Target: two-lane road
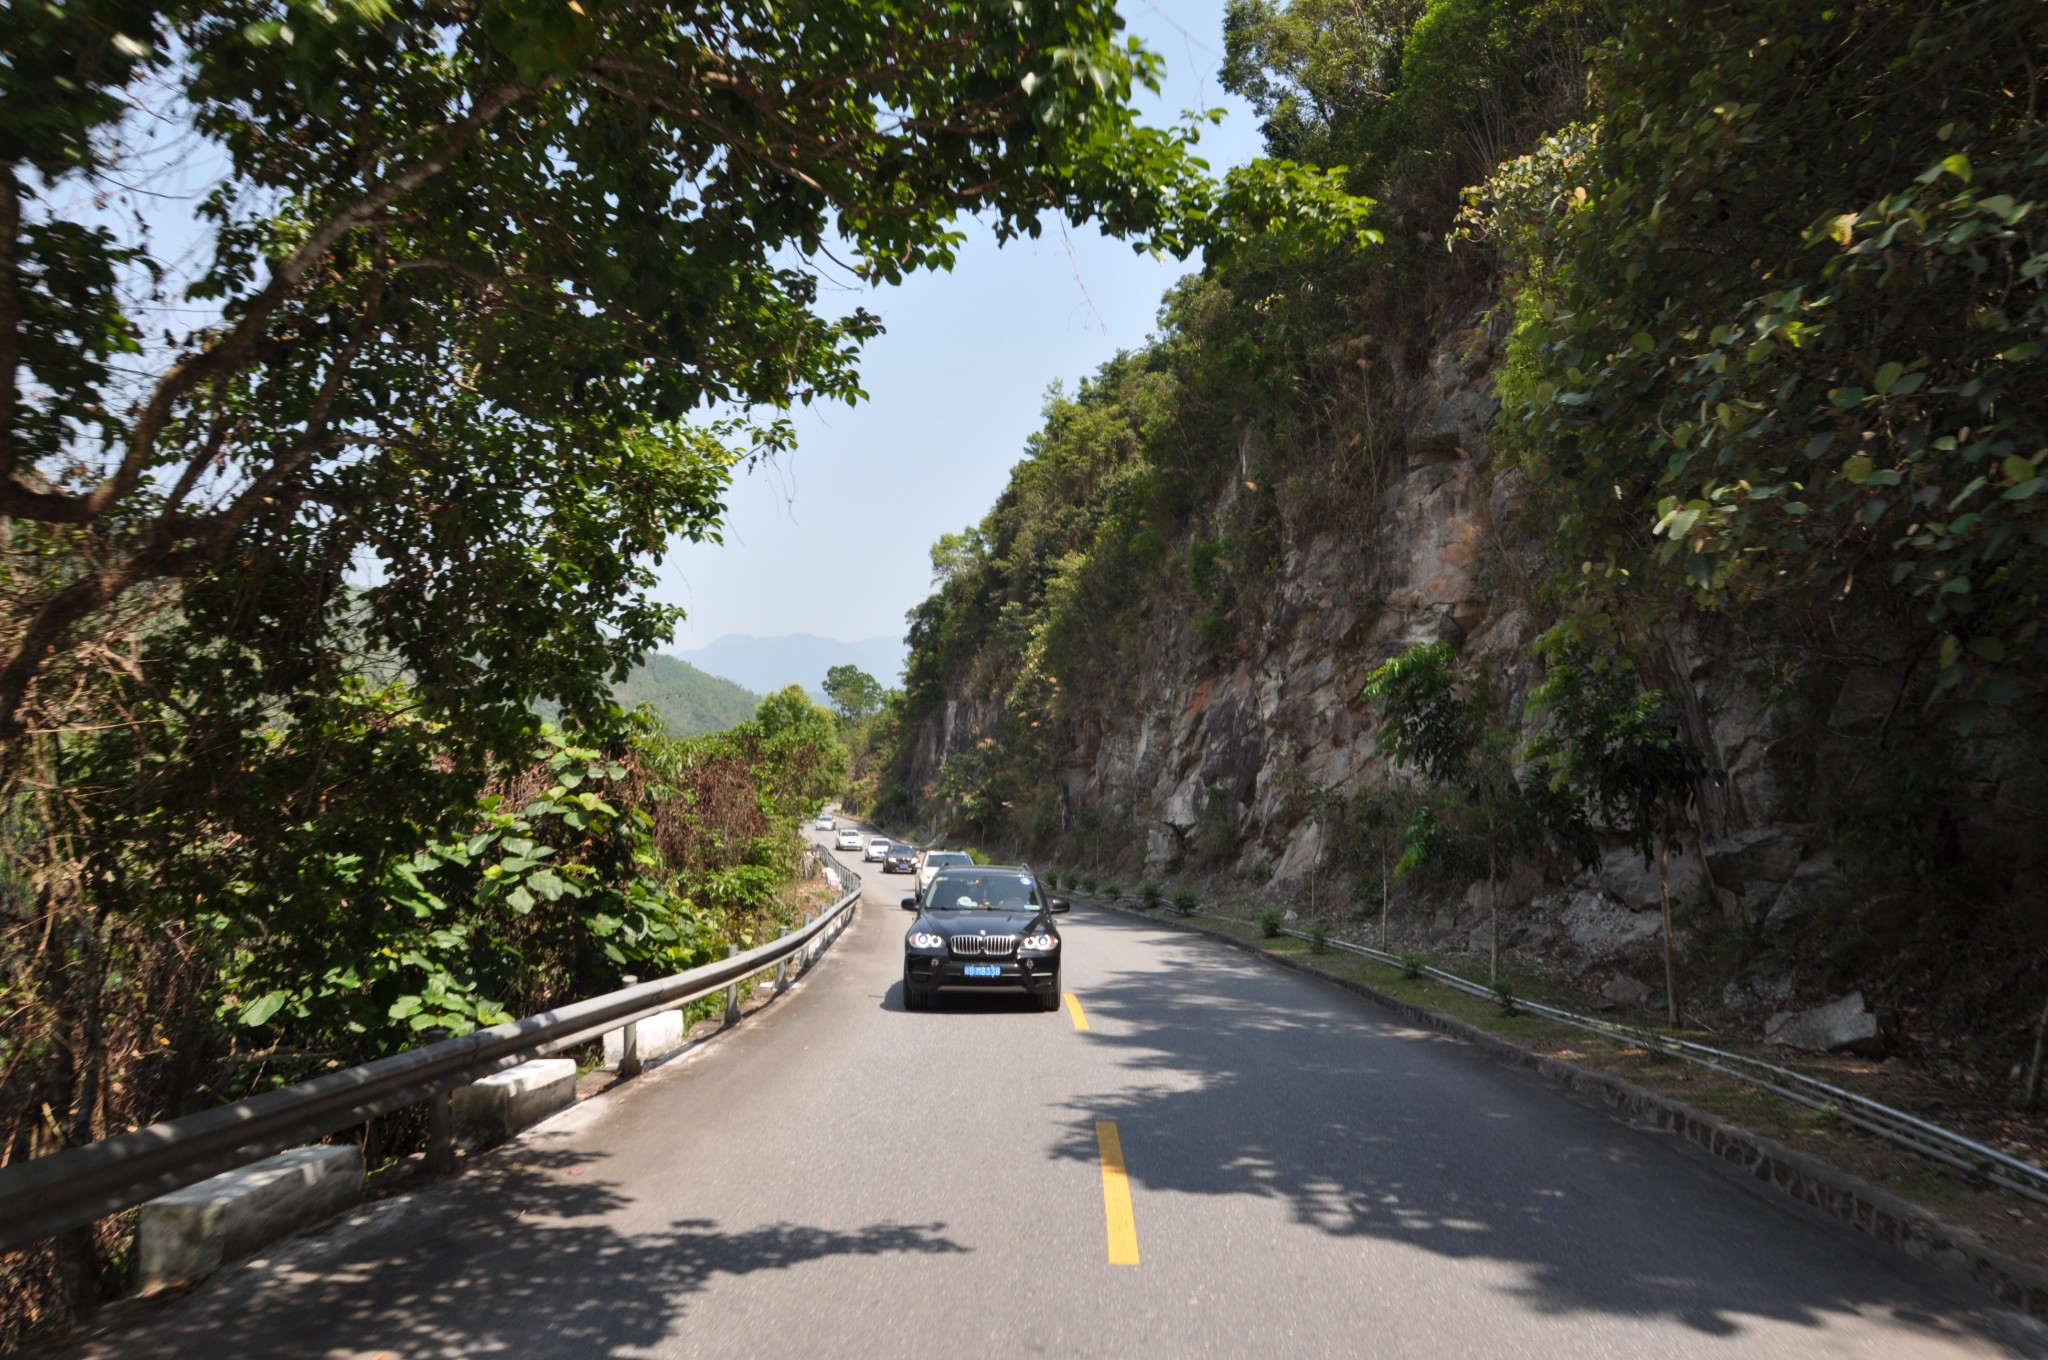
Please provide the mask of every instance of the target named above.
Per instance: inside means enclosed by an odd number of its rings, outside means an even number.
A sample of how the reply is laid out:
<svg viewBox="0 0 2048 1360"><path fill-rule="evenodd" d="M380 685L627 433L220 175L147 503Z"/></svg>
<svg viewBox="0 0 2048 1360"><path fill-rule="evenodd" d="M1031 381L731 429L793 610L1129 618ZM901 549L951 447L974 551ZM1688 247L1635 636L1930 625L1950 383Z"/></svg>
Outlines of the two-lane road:
<svg viewBox="0 0 2048 1360"><path fill-rule="evenodd" d="M719 1356L1651 1356L1998 1355L2005 1351L1973 1330L1975 1305L1846 1236L1757 1197L1674 1146L1340 992L1204 940L1082 907L1064 920L1071 1005L1048 1015L1009 999L950 1001L933 1013L904 1012L900 991L903 880L845 853L868 887L858 921L796 991L709 1046L558 1119L311 1266L222 1280L91 1350L124 1357Z"/></svg>

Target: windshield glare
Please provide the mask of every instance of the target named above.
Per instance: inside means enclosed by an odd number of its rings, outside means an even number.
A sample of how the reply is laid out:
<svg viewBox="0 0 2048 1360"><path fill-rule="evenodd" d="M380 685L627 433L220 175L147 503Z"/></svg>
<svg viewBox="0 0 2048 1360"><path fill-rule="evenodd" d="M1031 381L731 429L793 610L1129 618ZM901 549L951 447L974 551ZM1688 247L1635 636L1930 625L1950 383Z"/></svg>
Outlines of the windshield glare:
<svg viewBox="0 0 2048 1360"><path fill-rule="evenodd" d="M937 877L927 891L927 905L931 910L952 911L978 910L997 911L1020 911L1037 909L1043 906L1034 879L1013 874L987 875L971 873L948 872Z"/></svg>

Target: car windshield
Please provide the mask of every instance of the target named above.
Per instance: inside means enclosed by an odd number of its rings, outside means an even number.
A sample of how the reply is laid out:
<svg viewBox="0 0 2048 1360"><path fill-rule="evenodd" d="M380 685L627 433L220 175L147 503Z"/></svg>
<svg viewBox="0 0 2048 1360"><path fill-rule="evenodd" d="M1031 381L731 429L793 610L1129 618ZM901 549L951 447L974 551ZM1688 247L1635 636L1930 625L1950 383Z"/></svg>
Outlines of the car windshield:
<svg viewBox="0 0 2048 1360"><path fill-rule="evenodd" d="M949 871L935 879L926 893L930 909L947 911L966 910L1019 911L1040 908L1042 904L1033 877L1013 873L985 874L968 871Z"/></svg>

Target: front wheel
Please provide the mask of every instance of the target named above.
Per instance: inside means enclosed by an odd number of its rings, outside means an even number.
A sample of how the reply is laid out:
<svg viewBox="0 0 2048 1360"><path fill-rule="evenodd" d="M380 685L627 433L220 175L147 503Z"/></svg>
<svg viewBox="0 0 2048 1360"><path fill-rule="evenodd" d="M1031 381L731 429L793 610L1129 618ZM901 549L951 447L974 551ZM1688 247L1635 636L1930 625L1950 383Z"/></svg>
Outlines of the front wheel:
<svg viewBox="0 0 2048 1360"><path fill-rule="evenodd" d="M1062 994L1059 975L1055 974L1052 985L1045 993L1038 998L1041 1011L1052 1012L1059 1010L1062 1002Z"/></svg>
<svg viewBox="0 0 2048 1360"><path fill-rule="evenodd" d="M903 982L903 998L906 1011L921 1011L929 1008L930 994L927 990L913 986L907 968Z"/></svg>

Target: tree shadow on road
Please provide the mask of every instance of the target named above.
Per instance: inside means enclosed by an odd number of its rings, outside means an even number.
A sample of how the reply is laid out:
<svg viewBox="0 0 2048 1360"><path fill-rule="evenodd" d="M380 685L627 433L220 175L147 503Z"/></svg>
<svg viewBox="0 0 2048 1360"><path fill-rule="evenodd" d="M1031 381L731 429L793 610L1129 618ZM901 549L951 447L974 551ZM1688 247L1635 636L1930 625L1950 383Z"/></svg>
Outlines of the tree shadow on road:
<svg viewBox="0 0 2048 1360"><path fill-rule="evenodd" d="M944 1234L945 1224L881 1223L840 1231L783 1222L732 1230L710 1220L678 1220L638 1233L595 1219L631 1208L624 1196L602 1181L590 1155L519 1148L495 1167L445 1187L449 1203L334 1258L264 1272L261 1279L219 1277L205 1289L85 1348L85 1357L216 1357L387 1356L391 1358L502 1355L534 1360L636 1353L670 1338L689 1304L715 1277L782 1270L829 1257L967 1251Z"/></svg>
<svg viewBox="0 0 2048 1360"><path fill-rule="evenodd" d="M1461 1043L1207 940L1155 936L1152 967L1111 974L1082 997L1094 1025L1088 1042L1116 1050L1123 1082L1070 1103L1075 1124L1054 1155L1093 1163L1097 1120L1116 1121L1134 1188L1198 1196L1252 1196L1280 1202L1293 1222L1333 1236L1375 1238L1441 1257L1512 1265L1520 1278L1506 1292L1532 1313L1665 1317L1706 1336L1733 1337L1757 1317L1817 1328L1830 1313L1888 1314L1904 1336L1954 1335L1959 1324L1926 1312L1927 1301L1948 1291L1919 1286L1865 1246L1758 1199L1676 1150L1669 1136L1635 1129ZM1091 926L1150 933L1147 924L1090 914Z"/></svg>

